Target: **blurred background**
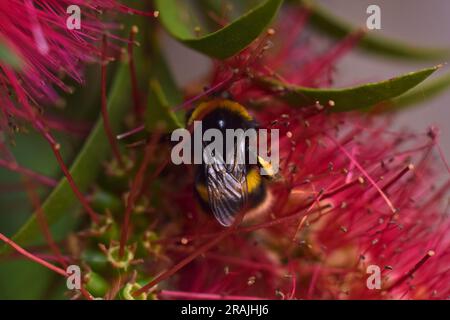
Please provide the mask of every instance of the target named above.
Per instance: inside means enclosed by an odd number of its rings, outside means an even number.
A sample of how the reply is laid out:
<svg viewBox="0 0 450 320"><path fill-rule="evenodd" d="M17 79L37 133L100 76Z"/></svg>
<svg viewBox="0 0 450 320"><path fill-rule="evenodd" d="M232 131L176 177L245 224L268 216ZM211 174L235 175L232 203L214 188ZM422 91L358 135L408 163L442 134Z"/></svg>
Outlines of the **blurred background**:
<svg viewBox="0 0 450 320"><path fill-rule="evenodd" d="M357 27L365 27L368 15L366 11L369 5L374 4L381 7L381 30L374 30L370 32L422 47L450 47L450 1L445 0L320 0L318 2L334 14ZM393 76L416 70L422 67L430 67L433 63L407 62L383 58L379 56L356 50L353 51L338 62L335 80L336 87L349 86L370 81L384 80ZM441 146L445 153L447 158L450 158L450 90L433 99L417 105L415 108L399 114L397 118L396 127L408 126L416 131L425 132L430 125L435 125L439 127L441 132ZM178 84L186 84L196 79L207 71L210 64L209 60L197 53L184 47L167 36L164 38L166 54L175 73ZM450 71L450 66L447 65L431 77L438 77ZM447 63L450 61L440 61L440 63Z"/></svg>

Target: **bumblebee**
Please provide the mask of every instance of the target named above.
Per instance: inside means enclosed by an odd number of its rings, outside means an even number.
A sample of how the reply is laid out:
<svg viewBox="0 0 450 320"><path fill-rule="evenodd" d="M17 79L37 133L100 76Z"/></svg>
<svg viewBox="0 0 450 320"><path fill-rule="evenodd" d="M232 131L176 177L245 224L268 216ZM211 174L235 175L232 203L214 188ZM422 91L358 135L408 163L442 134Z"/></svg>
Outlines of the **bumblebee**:
<svg viewBox="0 0 450 320"><path fill-rule="evenodd" d="M270 177L271 168L269 163L257 156L257 164L249 164L249 146L247 140L234 140L229 144L234 146L234 157L224 162L222 157L215 157L208 163L204 161L194 165L195 180L194 185L194 193L203 210L213 215L222 226L231 226L239 213L250 215L250 211L256 212L266 204L270 196L266 184L265 177L260 174L261 167ZM226 137L226 129L240 129L244 130L251 129L257 129L259 125L242 105L233 101L224 99L214 99L209 101L201 103L187 115L187 128L192 127L194 122L201 121L202 135L209 129L217 129ZM244 157L245 161L237 161L240 152ZM226 139L224 138L224 146L228 145ZM227 154L226 150L221 154Z"/></svg>

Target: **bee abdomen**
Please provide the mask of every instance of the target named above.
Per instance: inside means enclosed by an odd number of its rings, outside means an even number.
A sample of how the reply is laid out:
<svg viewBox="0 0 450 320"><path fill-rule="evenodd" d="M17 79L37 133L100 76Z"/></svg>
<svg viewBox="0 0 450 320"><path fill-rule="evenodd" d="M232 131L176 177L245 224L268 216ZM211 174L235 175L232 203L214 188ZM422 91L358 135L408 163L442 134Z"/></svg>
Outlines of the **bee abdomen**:
<svg viewBox="0 0 450 320"><path fill-rule="evenodd" d="M261 176L259 172L259 168L255 167L248 172L246 177L247 185L247 209L252 209L258 206L265 200L267 192L265 183ZM203 181L196 181L195 186L195 193L197 198L200 203L203 210L207 212L211 212L210 203L211 199L207 187ZM228 203L228 206L232 208L238 208L240 204L236 203L234 199L228 198L230 199L221 199ZM236 215L238 210L236 209Z"/></svg>

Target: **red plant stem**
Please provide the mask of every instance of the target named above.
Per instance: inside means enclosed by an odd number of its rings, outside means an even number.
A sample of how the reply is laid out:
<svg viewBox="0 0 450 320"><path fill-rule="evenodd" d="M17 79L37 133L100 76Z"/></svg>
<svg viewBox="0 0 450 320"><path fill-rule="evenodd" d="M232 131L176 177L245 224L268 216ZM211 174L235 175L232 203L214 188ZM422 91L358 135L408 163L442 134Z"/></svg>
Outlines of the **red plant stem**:
<svg viewBox="0 0 450 320"><path fill-rule="evenodd" d="M404 281L413 276L416 271L428 261L431 257L435 255L435 251L431 250L427 252L427 253L416 265L403 276L400 278L392 285L388 288L388 291L390 291L404 282Z"/></svg>
<svg viewBox="0 0 450 320"><path fill-rule="evenodd" d="M134 54L133 50L135 43L135 36L138 32L138 27L134 25L131 29L129 37L128 50L129 66L131 82L132 90L132 94L134 106L134 112L136 119L142 119L142 109L140 101L140 96L139 89L137 81L136 70L134 59Z"/></svg>
<svg viewBox="0 0 450 320"><path fill-rule="evenodd" d="M91 218L91 219L95 224L99 224L99 219L97 214L91 207L84 196L80 191L77 186L72 176L66 166L59 151L59 144L51 144L53 151L60 166L63 171L66 178L73 191L80 202Z"/></svg>
<svg viewBox="0 0 450 320"><path fill-rule="evenodd" d="M36 212L36 218L45 238L47 243L61 266L67 269L67 263L58 247L55 242L49 228L47 220L40 201L35 189L31 182L25 177L25 185L27 192L34 207Z"/></svg>
<svg viewBox="0 0 450 320"><path fill-rule="evenodd" d="M27 251L1 233L0 234L0 240L1 240L18 252L30 260L39 264L43 266L64 277L68 277L69 275L66 271L38 257ZM80 291L86 299L90 300L94 299L87 290L82 286L80 289Z"/></svg>
<svg viewBox="0 0 450 320"><path fill-rule="evenodd" d="M124 163L116 140L113 135L108 113L107 104L107 94L106 90L107 74L107 61L106 54L107 40L105 34L102 39L102 47L101 82L101 110L104 126L105 132L111 147L112 151L120 166L124 168Z"/></svg>
<svg viewBox="0 0 450 320"><path fill-rule="evenodd" d="M93 296L82 286L81 285L80 291L84 297L88 300L94 300Z"/></svg>
<svg viewBox="0 0 450 320"><path fill-rule="evenodd" d="M151 160L158 140L160 135L155 133L152 139L148 144L145 151L144 158L136 175L133 181L127 200L127 205L125 210L124 219L122 226L120 242L119 253L119 257L124 256L125 246L128 238L128 234L131 214L141 189L145 175L145 172Z"/></svg>
<svg viewBox="0 0 450 320"><path fill-rule="evenodd" d="M29 259L65 277L67 277L68 276L65 270L55 266L40 258L35 256L18 245L10 239L5 236L1 233L0 234L0 240L1 240L10 246L24 256Z"/></svg>
<svg viewBox="0 0 450 320"><path fill-rule="evenodd" d="M114 300L117 295L122 287L123 285L123 278L121 274L119 274L117 278L113 280L111 287L110 285L110 290L105 294L104 299L107 300Z"/></svg>
<svg viewBox="0 0 450 320"><path fill-rule="evenodd" d="M14 162L9 162L5 160L1 159L0 160L0 166L1 166L8 169L8 170L16 172L33 179L47 186L51 187L55 187L58 183L57 181L53 179L40 174L31 170L27 168L22 167L16 163Z"/></svg>
<svg viewBox="0 0 450 320"><path fill-rule="evenodd" d="M160 297L168 298L181 299L188 299L211 300L265 300L264 298L247 296L219 295L221 294L204 293L186 292L166 290L162 290L159 294Z"/></svg>

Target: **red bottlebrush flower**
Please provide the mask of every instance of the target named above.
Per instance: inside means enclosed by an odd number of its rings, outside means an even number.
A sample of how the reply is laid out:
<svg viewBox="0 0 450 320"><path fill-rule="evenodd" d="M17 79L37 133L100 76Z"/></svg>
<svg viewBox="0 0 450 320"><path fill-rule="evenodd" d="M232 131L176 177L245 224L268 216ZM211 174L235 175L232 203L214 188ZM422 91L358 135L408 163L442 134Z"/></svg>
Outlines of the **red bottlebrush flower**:
<svg viewBox="0 0 450 320"><path fill-rule="evenodd" d="M97 43L106 29L114 26L100 22L97 16L101 10L118 8L118 4L114 0L91 1L56 1L24 0L10 0L0 3L1 20L0 25L0 37L12 51L22 58L24 65L22 71L15 72L2 63L0 77L2 83L1 92L4 101L8 99L8 88L13 87L15 82L19 83L28 100L38 103L52 103L58 100L57 88L70 93L70 88L61 79L61 75L65 75L81 83L83 80L82 63L97 60L102 55ZM72 5L79 6L82 16L80 28L71 30L67 27L68 14L66 9ZM11 107L6 110L13 115L20 115L20 111L15 110L8 102L1 102Z"/></svg>
<svg viewBox="0 0 450 320"><path fill-rule="evenodd" d="M101 21L97 16L104 10L113 10L131 13L148 14L127 7L113 0L100 0L90 1L80 0L70 1L12 0L0 2L0 39L11 51L19 56L24 65L20 71L15 70L0 60L0 102L2 115L0 124L6 133L10 124L8 118L13 117L30 122L37 131L42 134L51 146L53 152L72 189L94 221L98 221L95 213L77 187L72 177L63 161L59 150L60 146L48 129L65 127L60 123L56 123L42 116L38 111L41 106L56 103L58 99L58 90L70 92L70 88L61 78L66 75L79 83L83 83L83 64L87 62L105 60L105 40L103 46L99 46L107 31L118 27L118 25ZM72 19L73 9L79 9L79 21L72 28L68 20ZM106 74L104 69L102 82L106 82ZM108 36L112 38L118 38L113 35ZM106 107L105 99L102 105Z"/></svg>
<svg viewBox="0 0 450 320"><path fill-rule="evenodd" d="M268 49L266 37L239 55L215 67L209 92L227 90L234 99L247 106L259 106L251 111L263 128L280 129L280 181L269 184L273 196L270 208L259 221L237 227L235 231L223 231L201 213L192 200L192 184L187 180L182 192L173 197L173 189L168 190L169 207L177 203L177 211L185 213L186 222L175 227L171 224L167 233L185 235L161 240L165 254L178 263L169 271L150 283L146 289L177 272L169 282L171 289L161 291L161 298L212 298L216 297L307 299L447 299L450 295L450 223L445 202L450 186L449 178L443 180L435 148L437 137L433 130L423 134L390 131L388 119L353 113L329 113L333 100L325 106L318 104L295 109L278 99L277 93L260 86L256 78L261 75L278 77L287 83L321 87L329 85L335 61L356 43L361 34L355 34L315 60L309 49L289 39L293 32L279 32L283 30L300 30L308 14L304 12L279 27L275 41L281 44L260 57ZM373 270L379 271L380 285L371 283ZM169 177L168 185L180 184L180 176Z"/></svg>
<svg viewBox="0 0 450 320"><path fill-rule="evenodd" d="M281 173L283 181L272 183L273 202L270 210L256 225L240 227L234 235L179 272L179 281L175 286L182 291L273 298L330 299L445 299L449 297L450 264L450 221L445 211L444 195L449 191L450 183L439 184L440 170L432 156L434 142L427 134L393 133L382 123L357 115L328 115L320 111L309 115L310 110L294 111L289 108L280 107L258 114L263 125L280 129ZM183 245L173 252L190 252L188 248L218 237L221 233L208 231L213 222L198 230L199 215L194 207L183 206L183 212L190 212L191 216L182 234L193 235L179 239ZM370 265L380 269L381 283L379 288L368 288ZM187 203L191 187L187 187L185 196L179 198L178 203Z"/></svg>

